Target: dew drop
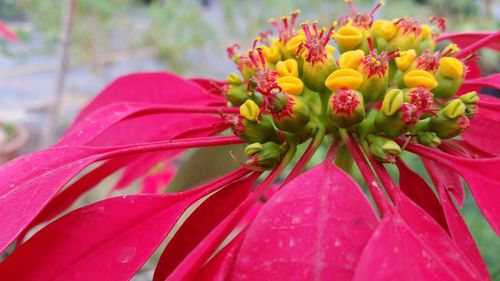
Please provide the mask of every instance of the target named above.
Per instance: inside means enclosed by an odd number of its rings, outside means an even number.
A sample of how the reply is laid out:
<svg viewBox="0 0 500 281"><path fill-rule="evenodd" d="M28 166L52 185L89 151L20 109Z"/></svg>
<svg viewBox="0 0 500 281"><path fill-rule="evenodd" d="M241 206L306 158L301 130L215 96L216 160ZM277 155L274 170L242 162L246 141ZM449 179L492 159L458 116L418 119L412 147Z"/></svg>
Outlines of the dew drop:
<svg viewBox="0 0 500 281"><path fill-rule="evenodd" d="M130 246L123 248L120 252L117 258L118 262L123 263L125 263L129 262L135 257L136 253L136 247Z"/></svg>

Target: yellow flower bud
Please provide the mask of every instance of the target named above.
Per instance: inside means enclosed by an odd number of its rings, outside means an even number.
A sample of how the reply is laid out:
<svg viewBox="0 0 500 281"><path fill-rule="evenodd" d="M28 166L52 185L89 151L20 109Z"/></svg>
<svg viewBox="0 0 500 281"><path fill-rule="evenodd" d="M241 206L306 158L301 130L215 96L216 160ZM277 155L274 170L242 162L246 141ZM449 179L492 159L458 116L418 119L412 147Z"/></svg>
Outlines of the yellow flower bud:
<svg viewBox="0 0 500 281"><path fill-rule="evenodd" d="M297 54L297 49L302 42L306 40L306 36L302 35L299 34L290 39L286 44L285 48L289 56L296 56Z"/></svg>
<svg viewBox="0 0 500 281"><path fill-rule="evenodd" d="M277 85L281 87L282 91L289 93L287 94L295 95L299 95L302 93L304 86L303 82L298 78L294 76L285 76L277 79Z"/></svg>
<svg viewBox="0 0 500 281"><path fill-rule="evenodd" d="M454 119L463 115L465 114L466 108L465 104L459 99L455 99L451 101L443 108L443 114L446 118L450 119Z"/></svg>
<svg viewBox="0 0 500 281"><path fill-rule="evenodd" d="M269 47L265 46L263 46L261 47L265 58L267 62L274 64L274 63L278 62L281 56L279 50L280 49L276 46Z"/></svg>
<svg viewBox="0 0 500 281"><path fill-rule="evenodd" d="M421 34L422 38L430 38L431 34L432 34L432 30L430 26L425 24L422 24L421 27L421 31L420 36Z"/></svg>
<svg viewBox="0 0 500 281"><path fill-rule="evenodd" d="M430 89L436 88L438 84L434 76L430 73L426 71L422 70L413 70L404 75L403 79L406 86L411 87L417 87L421 86Z"/></svg>
<svg viewBox="0 0 500 281"><path fill-rule="evenodd" d="M340 55L338 63L340 68L349 68L356 69L360 63L364 56L364 52L361 50L354 50L352 51L347 51Z"/></svg>
<svg viewBox="0 0 500 281"><path fill-rule="evenodd" d="M327 87L331 90L344 89L342 88L353 89L357 89L362 84L363 80L362 74L355 70L347 68L341 69L335 71L329 75L325 82L326 87Z"/></svg>
<svg viewBox="0 0 500 281"><path fill-rule="evenodd" d="M381 110L386 116L391 116L397 112L401 107L404 101L404 96L403 92L399 89L391 89L393 90L388 91L385 96L382 103Z"/></svg>
<svg viewBox="0 0 500 281"><path fill-rule="evenodd" d="M395 36L397 29L396 25L393 22L385 20L378 20L373 23L372 27L378 35L385 39L387 41L389 41Z"/></svg>
<svg viewBox="0 0 500 281"><path fill-rule="evenodd" d="M246 119L250 121L256 121L259 119L260 113L261 112L259 107L255 102L251 100L248 100L240 106L240 115Z"/></svg>
<svg viewBox="0 0 500 281"><path fill-rule="evenodd" d="M345 25L336 32L334 36L336 41L338 45L343 47L347 49L353 49L360 45L362 41L363 36L361 31L357 28L353 26L349 25Z"/></svg>
<svg viewBox="0 0 500 281"><path fill-rule="evenodd" d="M404 51L399 52L399 57L395 58L395 62L398 69L402 71L406 71L414 61L416 57L416 53L415 50L411 49L410 50Z"/></svg>
<svg viewBox="0 0 500 281"><path fill-rule="evenodd" d="M288 59L284 61L279 61L276 65L276 70L280 76L291 76L298 77L299 73L297 60L293 59Z"/></svg>
<svg viewBox="0 0 500 281"><path fill-rule="evenodd" d="M455 58L451 57L444 57L440 59L439 64L439 73L445 77L452 79L463 77L462 76L464 72L464 68L463 65L461 61Z"/></svg>

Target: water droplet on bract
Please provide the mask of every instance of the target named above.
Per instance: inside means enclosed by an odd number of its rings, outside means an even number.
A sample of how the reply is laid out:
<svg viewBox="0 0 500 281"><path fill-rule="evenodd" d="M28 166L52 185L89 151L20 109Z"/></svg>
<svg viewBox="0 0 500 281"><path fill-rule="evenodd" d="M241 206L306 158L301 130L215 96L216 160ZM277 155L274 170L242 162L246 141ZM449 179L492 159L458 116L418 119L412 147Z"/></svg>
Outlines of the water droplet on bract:
<svg viewBox="0 0 500 281"><path fill-rule="evenodd" d="M136 253L136 247L129 246L122 249L117 258L118 262L122 263L126 263L129 262L135 257Z"/></svg>

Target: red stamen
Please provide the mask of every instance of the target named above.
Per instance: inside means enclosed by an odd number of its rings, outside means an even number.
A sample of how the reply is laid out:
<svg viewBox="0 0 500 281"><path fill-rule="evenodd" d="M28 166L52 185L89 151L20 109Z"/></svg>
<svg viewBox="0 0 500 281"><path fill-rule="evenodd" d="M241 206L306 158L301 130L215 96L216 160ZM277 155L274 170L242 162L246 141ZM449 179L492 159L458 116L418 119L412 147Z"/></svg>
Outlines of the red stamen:
<svg viewBox="0 0 500 281"><path fill-rule="evenodd" d="M431 17L431 23L437 25L441 32L445 32L446 30L446 22L444 18L436 16L432 16L434 17Z"/></svg>
<svg viewBox="0 0 500 281"><path fill-rule="evenodd" d="M372 16L373 16L376 11L383 5L383 1L381 0L374 6L374 8L370 11L369 15Z"/></svg>
<svg viewBox="0 0 500 281"><path fill-rule="evenodd" d="M355 6L352 0L348 0L347 3L348 6L351 10L352 14L357 14L357 11Z"/></svg>
<svg viewBox="0 0 500 281"><path fill-rule="evenodd" d="M367 40L370 53L374 52L374 49L372 41L370 36L367 36L366 40L367 38Z"/></svg>

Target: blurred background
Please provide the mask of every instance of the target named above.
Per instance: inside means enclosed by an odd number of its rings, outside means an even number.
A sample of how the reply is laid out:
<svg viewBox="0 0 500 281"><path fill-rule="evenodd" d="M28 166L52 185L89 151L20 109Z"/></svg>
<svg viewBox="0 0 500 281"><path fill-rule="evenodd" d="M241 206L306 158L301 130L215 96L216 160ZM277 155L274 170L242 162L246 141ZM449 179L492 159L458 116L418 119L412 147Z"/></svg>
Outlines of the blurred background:
<svg viewBox="0 0 500 281"><path fill-rule="evenodd" d="M245 50L259 32L269 29L268 19L287 15L295 9L303 10L299 20L318 20L323 24L329 24L348 10L343 0L282 0L278 1L210 0L191 1L170 0L0 0L0 21L11 27L19 37L15 43L0 38L0 161L8 159L19 153L29 152L51 144L66 128L78 112L89 100L114 79L127 73L146 71L172 71L184 76L222 79L235 69L226 55L226 47L238 41ZM500 26L500 0L386 0L386 5L376 13L376 17L390 18L411 16L424 21L435 15L447 18L448 31L498 30ZM494 279L500 280L500 240L491 230L478 211L469 195L463 213L477 241ZM499 55L489 51L481 51L481 67L485 74L500 71ZM367 0L355 0L358 10L369 11L377 1ZM197 157L213 157L214 151L198 151ZM179 171L185 175L190 169L180 167ZM173 184L183 185L177 178Z"/></svg>

